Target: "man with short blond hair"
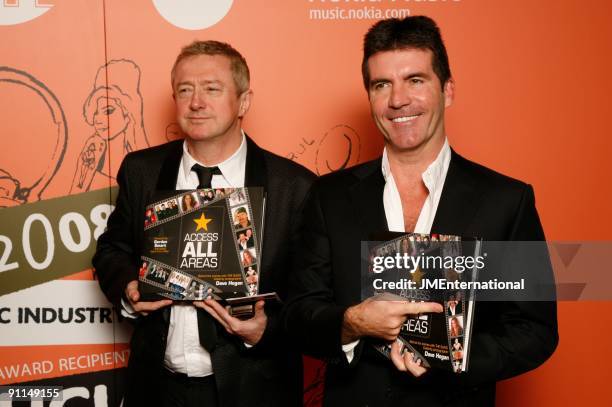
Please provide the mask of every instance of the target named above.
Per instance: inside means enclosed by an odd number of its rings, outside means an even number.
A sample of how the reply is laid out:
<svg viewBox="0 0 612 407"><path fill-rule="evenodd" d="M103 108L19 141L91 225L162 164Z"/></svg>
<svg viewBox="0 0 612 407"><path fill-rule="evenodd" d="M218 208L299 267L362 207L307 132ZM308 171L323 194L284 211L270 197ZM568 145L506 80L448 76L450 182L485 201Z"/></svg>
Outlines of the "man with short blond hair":
<svg viewBox="0 0 612 407"><path fill-rule="evenodd" d="M265 217L262 255L257 259L262 293L276 291L282 299L286 294L286 275L292 255L287 244L297 232L301 204L314 177L310 172L297 164L259 148L242 130L242 120L250 106L252 92L249 85L249 71L245 59L231 45L215 41L197 41L182 49L172 69L172 87L177 119L186 139L127 154L118 173L119 193L115 210L109 218L107 231L99 238L97 251L93 261L102 288L109 299L121 309L123 314L135 321L124 406L188 407L193 406L300 406L302 397L301 357L284 338L279 322L279 308L260 301L256 304L254 317L243 321L233 317L213 299L193 303L173 303L169 300L140 301L137 277L143 234L143 215L156 190L189 190L197 188L263 187L266 194L267 210L273 215ZM199 173L203 170L210 174L204 187Z"/></svg>
<svg viewBox="0 0 612 407"><path fill-rule="evenodd" d="M242 55L229 44L217 41L210 40L208 41L196 41L182 48L174 63L171 73L171 83L174 88L175 71L180 62L184 59L200 55L207 55L212 56L219 55L227 57L229 59L232 74L238 93L246 92L249 89L250 73L246 60Z"/></svg>

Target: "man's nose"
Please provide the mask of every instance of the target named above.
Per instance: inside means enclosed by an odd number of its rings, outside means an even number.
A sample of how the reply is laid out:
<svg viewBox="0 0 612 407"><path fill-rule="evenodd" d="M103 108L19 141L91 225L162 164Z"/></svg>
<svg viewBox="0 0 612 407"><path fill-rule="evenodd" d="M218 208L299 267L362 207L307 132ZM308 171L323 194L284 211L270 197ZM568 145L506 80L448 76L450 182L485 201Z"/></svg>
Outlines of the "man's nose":
<svg viewBox="0 0 612 407"><path fill-rule="evenodd" d="M193 92L191 96L190 105L191 110L198 110L202 109L206 107L206 102L203 96L203 93L196 88Z"/></svg>
<svg viewBox="0 0 612 407"><path fill-rule="evenodd" d="M393 108L398 109L411 103L411 98L410 91L407 85L402 83L403 84L396 84L391 87L391 93L389 99L389 107Z"/></svg>

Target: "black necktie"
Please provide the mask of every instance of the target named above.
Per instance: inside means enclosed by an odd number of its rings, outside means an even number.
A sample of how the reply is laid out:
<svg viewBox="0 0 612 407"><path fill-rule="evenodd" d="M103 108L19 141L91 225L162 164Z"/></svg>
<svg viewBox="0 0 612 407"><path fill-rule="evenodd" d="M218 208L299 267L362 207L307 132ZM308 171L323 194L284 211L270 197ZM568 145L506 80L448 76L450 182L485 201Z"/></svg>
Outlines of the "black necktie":
<svg viewBox="0 0 612 407"><path fill-rule="evenodd" d="M213 317L201 308L196 308L197 312L198 328L200 343L208 352L212 352L216 346L217 338L217 334L215 321ZM218 167L204 167L198 164L194 164L191 169L193 171L197 174L199 182L197 189L211 188L211 182L213 174L221 174L221 173Z"/></svg>
<svg viewBox="0 0 612 407"><path fill-rule="evenodd" d="M207 188L211 188L211 184L212 176L216 174L217 175L221 175L221 172L218 167L204 167L198 164L194 164L191 169L193 171L197 174L199 182L197 188L200 189Z"/></svg>

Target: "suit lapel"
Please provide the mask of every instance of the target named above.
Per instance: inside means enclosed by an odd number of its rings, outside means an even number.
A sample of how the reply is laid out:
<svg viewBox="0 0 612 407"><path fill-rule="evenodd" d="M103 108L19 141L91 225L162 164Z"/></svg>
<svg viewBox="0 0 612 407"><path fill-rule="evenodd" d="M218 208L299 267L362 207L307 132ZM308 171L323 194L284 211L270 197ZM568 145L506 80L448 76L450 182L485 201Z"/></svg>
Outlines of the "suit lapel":
<svg viewBox="0 0 612 407"><path fill-rule="evenodd" d="M464 235L469 232L468 228L472 222L481 199L482 192L478 189L470 163L451 149L451 160L441 196L432 227L431 233L436 233ZM362 180L350 188L351 199L355 205L362 233L361 240L367 240L371 238L370 234L388 230L382 197L385 183L381 168L381 160L377 160L373 165L359 168L355 171L355 175Z"/></svg>
<svg viewBox="0 0 612 407"><path fill-rule="evenodd" d="M267 184L265 163L262 150L247 136L247 154L245 168L245 187L263 186L265 192ZM158 190L175 190L179 167L183 153L182 144L182 140L174 144L170 145L170 150L162 164L156 188Z"/></svg>
<svg viewBox="0 0 612 407"><path fill-rule="evenodd" d="M267 190L267 182L265 161L263 156L263 152L247 135L247 152L245 168L245 187L263 187L265 193Z"/></svg>
<svg viewBox="0 0 612 407"><path fill-rule="evenodd" d="M160 171L155 189L158 191L170 191L176 189L176 185L180 163L182 158L183 148L183 140L178 140L168 145L168 153L161 165ZM170 307L166 307L161 310L160 317L162 318L166 332L169 327L170 317ZM155 191L150 191L151 195L155 197ZM142 226L138 229L142 234Z"/></svg>
<svg viewBox="0 0 612 407"><path fill-rule="evenodd" d="M451 150L451 159L440 200L431 230L432 233L461 235L465 236L467 229L472 222L480 199L481 193L478 189L473 174L470 174L469 162L459 155L453 150Z"/></svg>
<svg viewBox="0 0 612 407"><path fill-rule="evenodd" d="M278 240L271 230L275 230L273 212L276 207L276 203L271 200L280 199L277 191L271 191L267 174L268 173L263 150L256 145L256 143L247 136L247 151L245 167L245 187L263 187L264 197L266 199L264 217L264 227L257 233L263 233L262 241L260 239L260 250L262 250L260 261L261 261L260 270L262 281L270 278L269 271L275 255L278 251L280 245L284 243Z"/></svg>
<svg viewBox="0 0 612 407"><path fill-rule="evenodd" d="M162 164L156 188L158 190L175 190L179 168L183 152L182 148L183 144L182 140L169 144L169 151L163 163Z"/></svg>
<svg viewBox="0 0 612 407"><path fill-rule="evenodd" d="M381 160L379 159L372 163L372 165L359 168L355 170L355 175L362 180L350 188L351 200L355 203L355 207L360 225L361 235L361 240L370 240L373 233L378 233L388 231L388 227L384 209L382 197L385 183L381 168Z"/></svg>

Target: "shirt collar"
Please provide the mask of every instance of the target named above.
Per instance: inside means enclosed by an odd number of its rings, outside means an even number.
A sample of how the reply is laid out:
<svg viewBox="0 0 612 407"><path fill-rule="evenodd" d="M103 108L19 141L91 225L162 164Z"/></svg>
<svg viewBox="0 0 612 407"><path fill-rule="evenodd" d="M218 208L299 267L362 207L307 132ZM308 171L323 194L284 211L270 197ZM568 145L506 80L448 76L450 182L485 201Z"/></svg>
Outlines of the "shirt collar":
<svg viewBox="0 0 612 407"><path fill-rule="evenodd" d="M451 151L447 140L445 137L445 141L437 157L422 174L422 178L430 193L437 190L442 187L447 173L451 157Z"/></svg>
<svg viewBox="0 0 612 407"><path fill-rule="evenodd" d="M247 146L245 134L243 130L241 130L242 136L242 140L238 149L228 158L222 162L212 166L217 166L229 185L234 186L242 186L244 183L244 171L246 160L247 150ZM194 164L198 164L207 167L196 160L189 154L186 141L183 142L183 151L182 164L184 174L189 174Z"/></svg>
<svg viewBox="0 0 612 407"><path fill-rule="evenodd" d="M431 193L443 185L449 165L451 157L451 151L446 137L444 143L436 158L427 168L422 174L422 179L429 191ZM386 146L383 151L382 164L382 172L386 182L388 182L388 178L392 177Z"/></svg>

